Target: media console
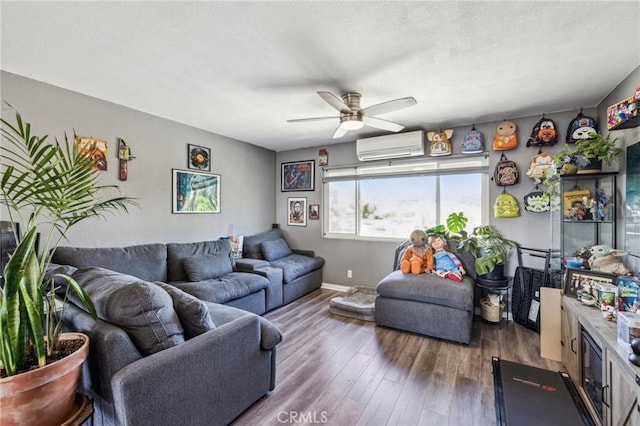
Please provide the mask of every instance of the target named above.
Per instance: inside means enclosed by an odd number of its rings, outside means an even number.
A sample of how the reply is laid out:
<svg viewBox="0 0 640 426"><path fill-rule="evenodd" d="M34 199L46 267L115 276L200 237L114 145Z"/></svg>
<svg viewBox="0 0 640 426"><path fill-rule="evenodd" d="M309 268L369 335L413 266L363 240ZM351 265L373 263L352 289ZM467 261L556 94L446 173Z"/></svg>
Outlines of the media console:
<svg viewBox="0 0 640 426"><path fill-rule="evenodd" d="M563 363L596 424L601 425L640 425L640 369L627 361L632 349L617 343L617 324L604 319L599 309L582 304L574 297L562 296L561 346Z"/></svg>

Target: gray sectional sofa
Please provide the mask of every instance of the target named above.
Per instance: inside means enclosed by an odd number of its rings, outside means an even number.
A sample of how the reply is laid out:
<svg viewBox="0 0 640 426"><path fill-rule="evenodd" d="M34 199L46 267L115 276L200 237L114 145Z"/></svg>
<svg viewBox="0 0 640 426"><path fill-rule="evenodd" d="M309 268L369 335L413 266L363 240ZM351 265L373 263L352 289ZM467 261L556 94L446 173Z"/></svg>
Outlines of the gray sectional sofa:
<svg viewBox="0 0 640 426"><path fill-rule="evenodd" d="M61 273L71 275L89 294L95 304L99 319L95 322L78 301L70 297L64 320L65 329L83 332L90 336L90 350L82 378L82 390L94 400L94 424L147 425L170 424L213 425L229 423L275 386L276 345L283 339L280 331L260 315L321 286L324 260L309 253L293 254L281 233L277 239L271 232L247 238L250 252L261 259L232 259L230 242L221 240L192 243L150 244L117 248L92 248L58 247L53 255L49 276ZM60 293L64 291L65 281L57 279Z"/></svg>

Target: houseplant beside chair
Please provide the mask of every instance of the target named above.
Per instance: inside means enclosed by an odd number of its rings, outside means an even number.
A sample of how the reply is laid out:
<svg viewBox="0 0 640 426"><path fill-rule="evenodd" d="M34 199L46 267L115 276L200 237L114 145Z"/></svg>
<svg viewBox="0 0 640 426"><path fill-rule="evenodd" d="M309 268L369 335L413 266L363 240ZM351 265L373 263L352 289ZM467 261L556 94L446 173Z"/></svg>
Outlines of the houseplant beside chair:
<svg viewBox="0 0 640 426"><path fill-rule="evenodd" d="M98 185L91 151L78 152L74 143L65 137L64 143L47 141L47 136L32 136L30 124L23 122L20 114L16 112L14 124L1 118L2 147L0 153L0 204L6 207L11 222L20 224L25 234L20 237L14 227L15 239L19 242L4 270L4 280L0 293L0 411L3 425L62 424L72 411L81 366L88 353L88 336L75 333L61 333L60 316L64 314L64 303L60 311L56 313L54 281L45 281L52 253L69 229L79 222L89 218L101 217L108 211L127 211L127 206L134 204L132 199L120 196L108 197L109 192L120 189L116 186ZM70 276L59 274L55 277L66 280L68 289L75 291L95 319L95 309L85 291ZM36 252L36 242L40 233L43 252L39 258Z"/></svg>

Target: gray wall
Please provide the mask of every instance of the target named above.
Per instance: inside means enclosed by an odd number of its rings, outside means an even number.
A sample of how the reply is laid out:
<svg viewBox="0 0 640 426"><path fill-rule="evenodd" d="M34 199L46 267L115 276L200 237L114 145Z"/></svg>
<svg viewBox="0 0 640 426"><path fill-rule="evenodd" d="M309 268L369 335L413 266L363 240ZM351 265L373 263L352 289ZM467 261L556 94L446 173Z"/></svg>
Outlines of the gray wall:
<svg viewBox="0 0 640 426"><path fill-rule="evenodd" d="M235 234L251 234L269 229L275 218L276 205L273 195L275 184L276 152L191 127L2 71L1 78L2 100L9 103L20 112L25 120L31 122L35 134L49 134L50 138L64 139L64 133L92 136L109 142L108 170L101 173L101 183L120 185L124 195L137 198L140 208L132 208L129 215L106 216L106 220L90 220L80 224L70 232L68 245L85 246L114 246L158 242L183 242L215 239L228 233L229 225L234 225ZM171 214L172 168L187 169L187 143L212 148L212 173L221 174L221 214ZM129 141L135 159L129 163L129 179L124 182L118 181L117 137ZM3 104L2 116L13 120L13 112ZM6 211L2 210L2 217L6 219Z"/></svg>
<svg viewBox="0 0 640 426"><path fill-rule="evenodd" d="M322 238L321 221L308 221L308 227L291 227L286 225L286 197L291 196L307 197L308 204L322 204L322 170L317 166L318 148L327 148L329 155L329 166L357 163L354 140L337 144L333 143L329 134L326 145L315 148L278 152L277 163L312 159L316 160L316 188L315 192L281 193L277 196L277 220L283 227L297 247L312 249L326 258L324 281L328 283L351 286L356 285L373 286L391 270L394 250L399 241L381 242ZM505 236L529 248L547 249L551 247L551 226L549 213L530 213L523 209L523 196L535 189L535 183L526 176L530 160L537 152L537 147L526 148L526 141L534 124L540 119L543 113L557 123L560 134L559 143L544 150L553 154L562 149L568 124L580 111L579 105L576 110L561 112L547 112L541 111L539 115L519 118L504 117L516 123L518 130L519 148L504 152L508 158L517 162L520 173L520 183L507 188L508 192L516 197L520 204L520 217L511 219L495 219L493 213L493 203L503 188L490 184L490 223ZM631 95L640 83L640 67L626 79L596 108L583 108L583 114L596 117L602 130L606 130L606 107ZM614 136L620 137L625 146L640 140L640 128L614 132ZM476 124L476 128L482 132L489 147L493 137L498 121ZM462 127L454 127L453 146L454 154L460 152L463 135L471 128L472 123ZM489 149L491 174L502 153ZM517 260L514 251L508 263L508 270L512 275L517 265ZM619 200L623 200L624 188L624 171L619 180ZM527 266L541 267L540 260L526 256ZM624 170L624 158L613 164L610 171ZM619 246L624 247L622 230L618 237ZM619 231L624 227L623 217L619 217ZM353 271L352 279L347 278L347 268ZM627 263L631 266L633 259L627 259ZM447 128L446 122L439 128ZM439 129L422 129L427 131Z"/></svg>
<svg viewBox="0 0 640 426"><path fill-rule="evenodd" d="M609 94L598 106L598 121L601 123L606 123L607 117L607 107L631 96L640 85L640 67L638 67ZM628 146L640 141L640 127L636 127L631 129L616 130L611 132L611 137L619 139L619 146L625 148ZM618 246L622 249L625 247L624 232L625 225L623 204L621 201L618 211ZM620 196L619 200L624 200L624 196L626 192L626 168L623 157L620 168L621 172L618 179L618 187ZM636 272L640 271L640 260L631 256L627 256L624 260L625 264ZM640 248L635 248L635 253L640 252Z"/></svg>

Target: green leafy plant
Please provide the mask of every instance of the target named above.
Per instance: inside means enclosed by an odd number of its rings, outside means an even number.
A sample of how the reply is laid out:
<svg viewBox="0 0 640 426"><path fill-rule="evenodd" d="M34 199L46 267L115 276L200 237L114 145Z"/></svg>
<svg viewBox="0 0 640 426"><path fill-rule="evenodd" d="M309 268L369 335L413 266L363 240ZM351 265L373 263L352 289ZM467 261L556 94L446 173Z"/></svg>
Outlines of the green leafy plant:
<svg viewBox="0 0 640 426"><path fill-rule="evenodd" d="M462 237L466 237L466 233L465 229L469 219L461 212L458 213L454 212L447 217L445 224L442 224L426 229L425 232L428 236L438 235L443 237L448 240L455 240Z"/></svg>
<svg viewBox="0 0 640 426"><path fill-rule="evenodd" d="M458 246L459 250L468 252L475 258L475 270L478 275L484 275L493 271L497 265L504 265L509 257L511 248L519 246L516 242L505 238L496 230L491 225L477 226L466 237L461 239Z"/></svg>
<svg viewBox="0 0 640 426"><path fill-rule="evenodd" d="M612 140L609 134L605 137L599 132L589 132L590 139L586 139L577 141L574 149L566 143L563 149L555 154L554 161L556 168L560 174L575 174L579 168L583 168L589 165L594 160L601 161L608 167L624 151L616 146L617 138Z"/></svg>
<svg viewBox="0 0 640 426"><path fill-rule="evenodd" d="M604 135L599 132L592 132L588 134L592 139L579 140L576 144L576 149L577 153L582 155L588 159L595 159L603 162L607 167L622 154L623 150L616 146L617 138L612 140L610 134Z"/></svg>
<svg viewBox="0 0 640 426"><path fill-rule="evenodd" d="M492 227L488 225L475 227L470 233L465 230L469 219L461 212L459 213L452 213L447 217L446 224L441 224L426 230L427 235L439 235L444 237L449 240L453 240L458 242L457 251L469 252L475 258L475 270L477 275L484 275L494 270L497 265L505 264L509 256L511 248L519 246L516 242L506 239L497 231Z"/></svg>
<svg viewBox="0 0 640 426"><path fill-rule="evenodd" d="M1 163L0 204L6 206L12 223L20 223L25 232L21 238L14 224L14 235L18 244L4 270L4 280L0 295L0 366L8 377L25 369L29 355L36 357L39 368L47 364L47 359L56 349L63 311L56 313L54 281L45 278L54 250L74 225L88 218L99 218L109 211L127 211L127 206L136 204L131 198L119 196L107 197L111 191L120 191L117 186L99 185L91 150L78 152L73 141L65 137L64 143L50 143L45 136L32 135L30 124L23 122L21 115L16 111L14 124L1 118L1 132L3 140L0 156ZM95 309L86 292L68 275L59 274L68 284L67 289L73 289L95 319ZM40 257L35 251L39 233L43 243Z"/></svg>

